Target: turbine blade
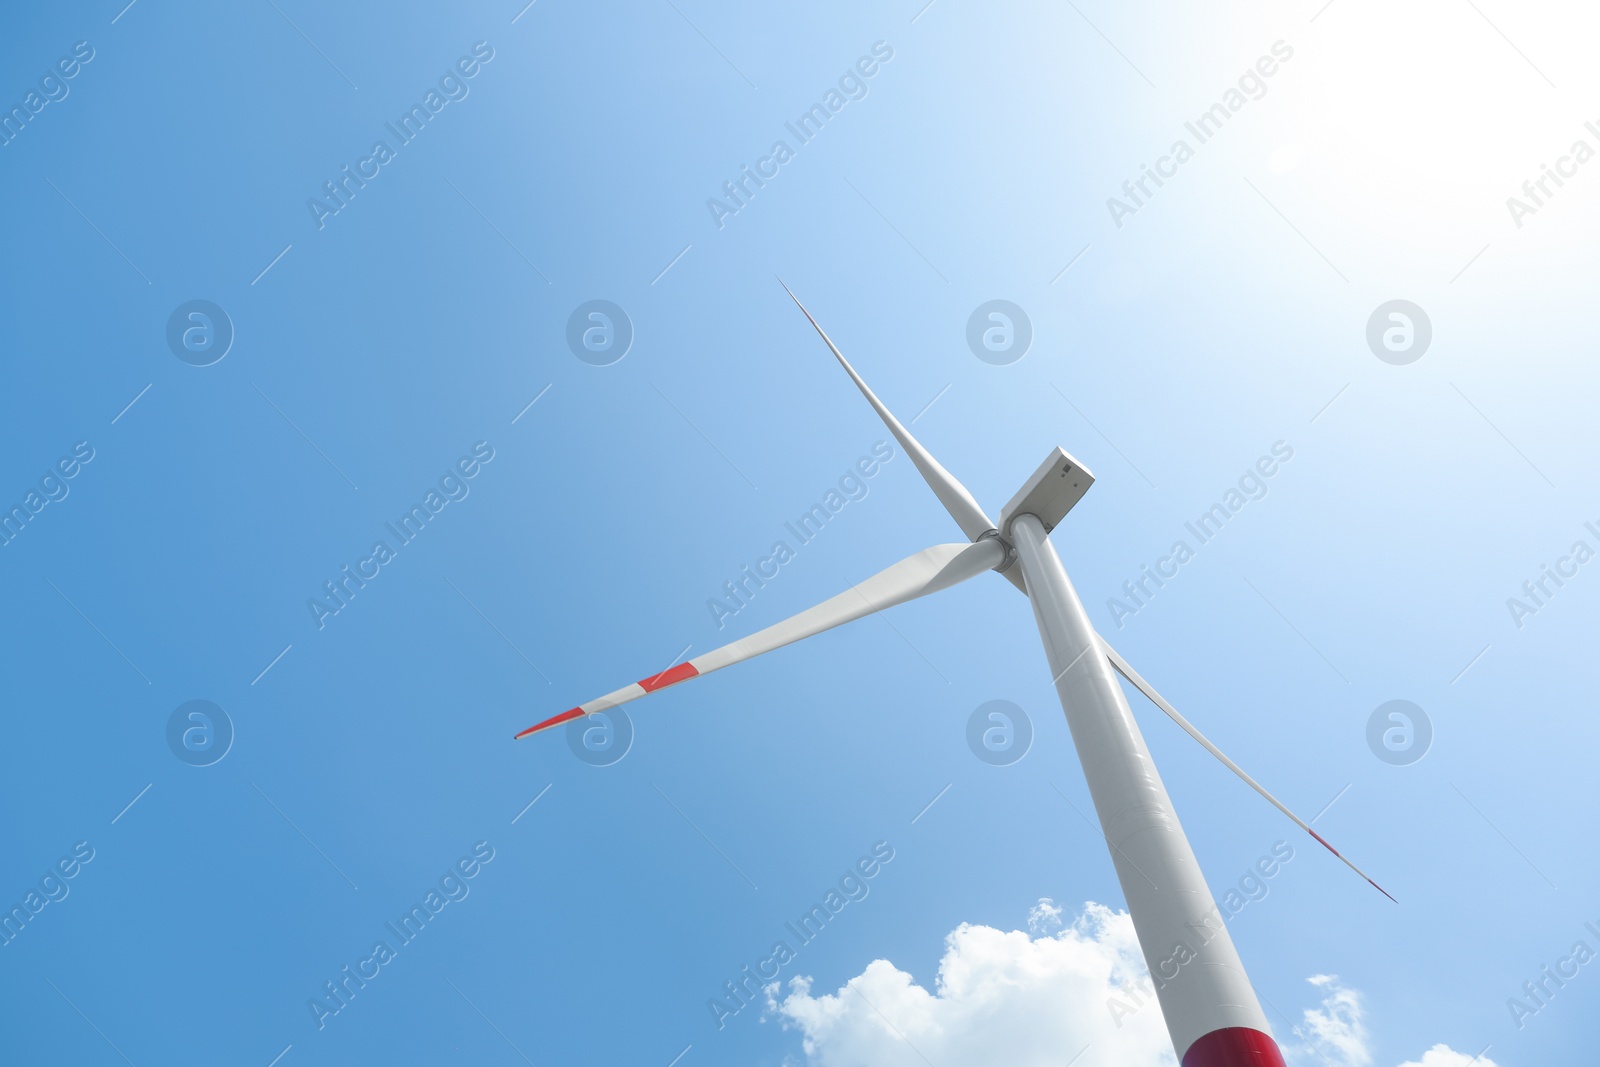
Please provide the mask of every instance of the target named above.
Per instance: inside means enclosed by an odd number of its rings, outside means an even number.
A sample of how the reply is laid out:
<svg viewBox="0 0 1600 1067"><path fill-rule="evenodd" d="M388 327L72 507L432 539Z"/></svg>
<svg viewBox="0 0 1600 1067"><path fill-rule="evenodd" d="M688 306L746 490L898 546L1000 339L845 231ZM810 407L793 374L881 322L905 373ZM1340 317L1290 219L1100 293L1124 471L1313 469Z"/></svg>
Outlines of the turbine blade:
<svg viewBox="0 0 1600 1067"><path fill-rule="evenodd" d="M923 478L967 537L974 541L996 527L964 486L947 471L909 432L876 396L804 306L780 279L786 291L827 345L841 365L905 451Z"/></svg>
<svg viewBox="0 0 1600 1067"><path fill-rule="evenodd" d="M726 667L910 600L934 593L990 570L1005 559L1005 547L992 538L973 543L936 545L910 556L832 598L769 627L543 721L515 735L518 739L591 713L607 710L665 687Z"/></svg>
<svg viewBox="0 0 1600 1067"><path fill-rule="evenodd" d="M1253 789L1391 901L1398 902L1385 890L1270 793L1211 742L1170 704L1117 653L1103 637L1097 634L1101 645L1114 668L1201 745Z"/></svg>

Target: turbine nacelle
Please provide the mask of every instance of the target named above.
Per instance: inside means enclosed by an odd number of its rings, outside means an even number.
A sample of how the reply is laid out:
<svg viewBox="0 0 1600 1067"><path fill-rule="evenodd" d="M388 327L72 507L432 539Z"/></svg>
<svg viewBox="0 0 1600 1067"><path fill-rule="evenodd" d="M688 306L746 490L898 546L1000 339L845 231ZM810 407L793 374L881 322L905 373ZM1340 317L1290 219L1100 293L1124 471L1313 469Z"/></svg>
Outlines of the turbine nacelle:
<svg viewBox="0 0 1600 1067"><path fill-rule="evenodd" d="M1079 501L1094 483L1094 475L1061 447L1057 445L1001 511L999 528L1001 535L1009 541L1012 522L1020 515L1032 514L1039 519L1046 533L1050 532Z"/></svg>

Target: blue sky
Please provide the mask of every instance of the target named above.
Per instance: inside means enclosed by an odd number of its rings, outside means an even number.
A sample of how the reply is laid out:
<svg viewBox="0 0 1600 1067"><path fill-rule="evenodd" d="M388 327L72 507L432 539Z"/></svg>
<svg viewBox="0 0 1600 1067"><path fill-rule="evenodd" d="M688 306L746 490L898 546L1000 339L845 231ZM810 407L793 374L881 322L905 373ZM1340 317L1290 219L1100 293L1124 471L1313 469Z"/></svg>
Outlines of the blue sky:
<svg viewBox="0 0 1600 1067"><path fill-rule="evenodd" d="M19 904L82 841L93 853L0 951L7 1062L278 1063L850 1063L853 1051L759 1005L716 1026L706 1004L879 841L894 855L784 973L831 993L881 958L933 991L946 937L964 923L1021 931L1042 896L1074 915L1120 896L1025 602L989 576L631 706L632 749L609 767L581 762L560 735L510 742L521 727L795 612L956 531L900 452L720 631L706 603L887 435L777 284L788 281L885 401L993 514L1056 444L1088 464L1098 483L1052 536L1096 624L1169 699L1283 800L1316 824L1401 901L1392 905L1315 847L1145 703L1133 704L1211 886L1220 893L1281 839L1297 853L1231 929L1280 1039L1307 1063L1360 1064L1347 1047L1303 1048L1291 1034L1334 976L1364 999L1362 1051L1386 1067L1440 1044L1502 1064L1573 1062L1593 1045L1600 978L1585 968L1519 1028L1506 1003L1600 924L1600 866L1592 848L1597 563L1585 565L1520 621L1506 605L1581 540L1600 551L1591 318L1599 164L1573 161L1528 214L1506 203L1596 134L1590 16L1561 5L1224 4L1202 11L1104 5L833 4L783 11L694 2L314 6L279 0L225 7L120 1L16 12L0 45L0 104L24 108L0 154L6 201L0 499L30 512L0 554L8 702L0 899ZM1293 458L1123 626L1107 604L1280 441ZM322 1027L308 1004L433 888L450 901ZM432 489L453 498L321 626L307 605ZM1035 734L1024 759L996 768L967 749L967 717L991 699L1021 706ZM1396 698L1422 707L1434 734L1423 759L1392 766L1367 747L1368 717ZM634 336L623 359L596 367L567 346L568 316L597 298L623 308ZM967 317L995 298L1024 308L1033 334L1025 356L999 367L968 349ZM223 358L199 367L168 346L168 319L195 299L221 307L235 335ZM1367 347L1368 317L1392 299L1421 307L1433 339L1416 361L1393 366ZM167 741L174 709L199 699L224 709L232 746L208 767L185 763ZM1290 53L1204 145L1185 130L1281 42ZM707 205L782 140L793 154L731 217ZM393 152L335 214L307 207L382 139ZM1184 139L1194 153L1127 215L1107 203ZM806 144L785 128L837 87L853 95ZM433 89L441 106L408 144L387 130Z"/></svg>

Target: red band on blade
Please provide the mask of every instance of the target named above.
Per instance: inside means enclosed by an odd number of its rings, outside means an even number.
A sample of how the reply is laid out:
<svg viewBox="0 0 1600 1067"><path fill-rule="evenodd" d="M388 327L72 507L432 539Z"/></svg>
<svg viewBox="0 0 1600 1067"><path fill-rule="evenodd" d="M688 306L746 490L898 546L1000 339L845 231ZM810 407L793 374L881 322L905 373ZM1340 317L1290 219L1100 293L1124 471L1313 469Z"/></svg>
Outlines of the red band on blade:
<svg viewBox="0 0 1600 1067"><path fill-rule="evenodd" d="M1340 856L1340 853L1323 838L1313 830L1307 830L1315 839L1336 856Z"/></svg>
<svg viewBox="0 0 1600 1067"><path fill-rule="evenodd" d="M1344 858L1341 853L1313 830L1307 830L1315 839L1336 856L1349 865L1349 861ZM1396 899L1368 876L1360 875L1381 893L1392 901L1398 903Z"/></svg>
<svg viewBox="0 0 1600 1067"><path fill-rule="evenodd" d="M688 679L696 676L700 673L691 663L685 662L666 670L655 676L640 680L638 684L647 692L653 692L665 687Z"/></svg>
<svg viewBox="0 0 1600 1067"><path fill-rule="evenodd" d="M518 739L579 717L584 714L580 708L573 708L526 729L515 735L514 739Z"/></svg>
<svg viewBox="0 0 1600 1067"><path fill-rule="evenodd" d="M1285 1062L1278 1047L1272 1038L1261 1032L1247 1027L1229 1027L1207 1033L1195 1041L1182 1056L1182 1067L1284 1067Z"/></svg>

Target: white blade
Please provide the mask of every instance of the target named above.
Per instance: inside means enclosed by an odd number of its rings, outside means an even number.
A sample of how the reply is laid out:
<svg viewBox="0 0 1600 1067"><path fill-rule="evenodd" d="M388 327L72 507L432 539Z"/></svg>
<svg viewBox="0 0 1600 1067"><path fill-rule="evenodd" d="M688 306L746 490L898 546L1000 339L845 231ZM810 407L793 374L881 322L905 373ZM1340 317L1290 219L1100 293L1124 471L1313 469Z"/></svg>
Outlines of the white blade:
<svg viewBox="0 0 1600 1067"><path fill-rule="evenodd" d="M849 590L770 627L562 713L516 734L518 739L585 715L615 707L670 685L746 660L884 609L945 589L996 567L1005 557L1005 548L992 538L969 544L940 544L916 553L856 585Z"/></svg>
<svg viewBox="0 0 1600 1067"><path fill-rule="evenodd" d="M1393 897L1324 839L1307 824L1257 782L1202 734L1168 702L1121 657L1102 636L1097 634L1100 644L1114 668L1192 737L1242 780L1375 888L1393 901Z"/></svg>
<svg viewBox="0 0 1600 1067"><path fill-rule="evenodd" d="M785 284L785 290L810 322L907 454L926 482L967 537L974 541L996 527L964 486L933 458L876 396L806 309Z"/></svg>

